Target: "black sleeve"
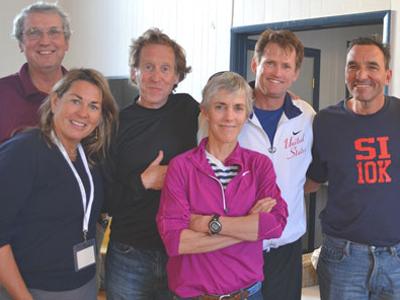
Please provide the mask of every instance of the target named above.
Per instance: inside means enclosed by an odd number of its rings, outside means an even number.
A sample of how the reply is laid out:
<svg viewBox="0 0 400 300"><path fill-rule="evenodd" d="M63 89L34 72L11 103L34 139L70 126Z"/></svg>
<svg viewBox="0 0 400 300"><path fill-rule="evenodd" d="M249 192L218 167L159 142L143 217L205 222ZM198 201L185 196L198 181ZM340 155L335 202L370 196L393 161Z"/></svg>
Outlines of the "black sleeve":
<svg viewBox="0 0 400 300"><path fill-rule="evenodd" d="M108 213L111 217L114 211L120 209L125 206L121 205L125 198L124 195L124 191L129 190L130 199L141 199L143 194L147 192L143 184L141 178L141 172L133 172L129 174L130 175L123 178L118 175L116 163L117 150L116 147L117 143L114 141L107 156L107 157L101 165L102 174L104 179L104 183L105 199L102 210L103 213Z"/></svg>
<svg viewBox="0 0 400 300"><path fill-rule="evenodd" d="M323 131L323 127L322 123L320 119L320 115L316 114L318 115L314 118L313 127L313 134L312 157L312 161L308 169L306 176L311 179L319 183L327 182L328 171L327 166L327 162L322 159L321 155L323 139L323 134L321 134Z"/></svg>

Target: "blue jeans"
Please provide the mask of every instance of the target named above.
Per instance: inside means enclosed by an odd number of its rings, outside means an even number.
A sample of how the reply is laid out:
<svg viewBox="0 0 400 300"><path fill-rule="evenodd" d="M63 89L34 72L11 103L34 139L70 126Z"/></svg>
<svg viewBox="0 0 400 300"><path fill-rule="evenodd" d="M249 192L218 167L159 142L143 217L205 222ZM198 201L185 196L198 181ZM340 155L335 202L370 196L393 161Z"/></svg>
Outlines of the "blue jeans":
<svg viewBox="0 0 400 300"><path fill-rule="evenodd" d="M158 299L162 300L167 299L172 299L172 295L168 289L166 270L167 255L164 252L155 250L143 250L134 248L128 245L113 241L110 241L106 258L106 292L108 300L141 300Z"/></svg>
<svg viewBox="0 0 400 300"><path fill-rule="evenodd" d="M378 247L358 244L353 242L328 236L325 235L318 263L317 270L320 288L321 299L324 300L390 300L400 299L400 244L390 247Z"/></svg>
<svg viewBox="0 0 400 300"><path fill-rule="evenodd" d="M246 299L247 300L261 300L265 299L263 297L261 288L262 286L261 282L259 282L255 284L248 289L249 295ZM197 299L196 297L190 298L182 298L178 296L174 295L174 300L193 300Z"/></svg>

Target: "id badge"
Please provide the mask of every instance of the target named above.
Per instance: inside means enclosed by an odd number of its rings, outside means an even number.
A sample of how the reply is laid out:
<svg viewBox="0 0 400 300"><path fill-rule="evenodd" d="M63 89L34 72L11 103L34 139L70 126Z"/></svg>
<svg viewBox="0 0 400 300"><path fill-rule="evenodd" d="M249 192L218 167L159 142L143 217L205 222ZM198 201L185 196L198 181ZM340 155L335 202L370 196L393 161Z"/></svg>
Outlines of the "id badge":
<svg viewBox="0 0 400 300"><path fill-rule="evenodd" d="M75 270L77 272L85 268L94 264L95 264L95 239L91 239L78 244L77 244L73 247Z"/></svg>

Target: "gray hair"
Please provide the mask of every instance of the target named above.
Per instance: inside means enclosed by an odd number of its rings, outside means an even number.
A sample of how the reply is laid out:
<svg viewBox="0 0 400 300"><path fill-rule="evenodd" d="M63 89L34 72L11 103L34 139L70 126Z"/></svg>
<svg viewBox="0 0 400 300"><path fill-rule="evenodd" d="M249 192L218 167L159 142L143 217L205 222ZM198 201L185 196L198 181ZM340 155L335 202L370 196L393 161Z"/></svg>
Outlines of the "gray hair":
<svg viewBox="0 0 400 300"><path fill-rule="evenodd" d="M25 20L27 16L33 13L47 13L58 14L62 21L64 35L66 40L68 41L71 35L70 23L68 15L64 11L61 7L54 3L48 3L40 1L32 4L22 9L20 13L14 18L13 25L13 29L12 36L15 37L21 44L24 28Z"/></svg>
<svg viewBox="0 0 400 300"><path fill-rule="evenodd" d="M236 73L228 71L216 73L210 77L207 83L202 92L202 101L200 104L201 107L207 110L211 104L211 100L219 91L223 90L233 94L233 93L242 92L245 94L247 115L249 116L253 110L253 92L251 88L242 76Z"/></svg>

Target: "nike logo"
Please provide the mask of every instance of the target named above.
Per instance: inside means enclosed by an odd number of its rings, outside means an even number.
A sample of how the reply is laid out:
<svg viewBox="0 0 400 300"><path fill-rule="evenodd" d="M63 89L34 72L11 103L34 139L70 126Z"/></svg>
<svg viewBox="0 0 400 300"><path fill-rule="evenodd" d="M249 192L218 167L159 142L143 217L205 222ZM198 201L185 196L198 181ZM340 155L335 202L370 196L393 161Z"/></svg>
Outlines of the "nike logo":
<svg viewBox="0 0 400 300"><path fill-rule="evenodd" d="M301 130L297 131L293 131L292 134L295 135L299 134L301 131Z"/></svg>

